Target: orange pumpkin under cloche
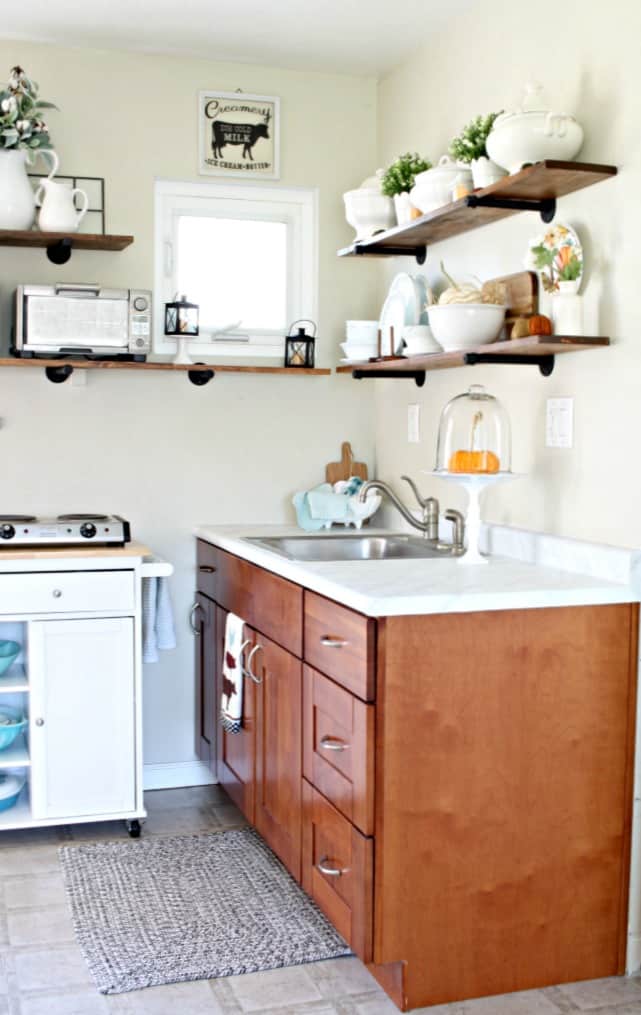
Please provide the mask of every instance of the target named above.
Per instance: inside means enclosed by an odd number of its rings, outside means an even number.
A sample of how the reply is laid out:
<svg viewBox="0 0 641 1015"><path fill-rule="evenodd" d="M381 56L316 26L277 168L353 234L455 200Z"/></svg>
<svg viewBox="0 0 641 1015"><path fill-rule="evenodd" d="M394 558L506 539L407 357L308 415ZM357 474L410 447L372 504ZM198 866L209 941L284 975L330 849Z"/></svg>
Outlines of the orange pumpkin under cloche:
<svg viewBox="0 0 641 1015"><path fill-rule="evenodd" d="M454 473L481 474L493 474L499 472L500 468L500 462L498 457L491 451L470 451L460 450L453 453L450 458L448 465L449 472Z"/></svg>

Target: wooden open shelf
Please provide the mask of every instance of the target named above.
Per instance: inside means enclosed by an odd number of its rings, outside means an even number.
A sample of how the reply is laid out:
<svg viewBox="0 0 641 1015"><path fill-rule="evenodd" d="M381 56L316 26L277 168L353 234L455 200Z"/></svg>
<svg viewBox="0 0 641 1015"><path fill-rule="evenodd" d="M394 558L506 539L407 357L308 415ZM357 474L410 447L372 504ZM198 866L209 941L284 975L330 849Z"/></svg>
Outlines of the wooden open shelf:
<svg viewBox="0 0 641 1015"><path fill-rule="evenodd" d="M104 361L98 360L51 358L27 358L5 357L0 359L0 368L5 367L44 369L50 380L62 382L75 370L125 370L137 372L164 371L187 373L194 383L202 385L218 373L280 374L294 376L306 375L325 376L331 374L331 370L327 368L290 368L275 366L263 366L199 363L181 365L165 362L134 362L115 360Z"/></svg>
<svg viewBox="0 0 641 1015"><path fill-rule="evenodd" d="M426 372L472 365L481 362L498 362L552 367L555 355L606 347L610 345L610 339L606 337L568 336L533 336L521 339L505 340L465 350L418 355L378 361L364 361L341 365L337 369L337 373L350 373L359 378L380 375L386 377L408 375L416 380Z"/></svg>
<svg viewBox="0 0 641 1015"><path fill-rule="evenodd" d="M0 246L32 247L48 248L64 241L69 241L74 249L81 250L122 251L134 242L134 236L125 235L89 234L57 232L43 232L36 230L0 230Z"/></svg>
<svg viewBox="0 0 641 1015"><path fill-rule="evenodd" d="M526 210L554 212L552 202L561 197L615 176L618 172L616 166L549 160L545 160L506 177L492 185L422 216L410 223L381 232L370 239L358 241L338 251L339 256L386 256L413 255L422 263L427 245L461 234ZM508 207L470 206L467 199L481 202L485 199L504 201ZM522 202L533 204L531 208L522 208ZM541 202L548 202L542 209Z"/></svg>

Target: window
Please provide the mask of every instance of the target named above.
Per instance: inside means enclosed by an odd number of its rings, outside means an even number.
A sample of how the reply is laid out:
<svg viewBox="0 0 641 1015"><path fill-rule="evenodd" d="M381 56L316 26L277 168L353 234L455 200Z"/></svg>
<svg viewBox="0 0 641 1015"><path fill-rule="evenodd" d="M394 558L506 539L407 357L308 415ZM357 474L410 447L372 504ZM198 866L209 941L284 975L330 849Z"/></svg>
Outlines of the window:
<svg viewBox="0 0 641 1015"><path fill-rule="evenodd" d="M164 304L181 292L200 307L200 335L189 344L191 354L226 356L280 356L284 354L284 337L290 324L298 318L316 318L317 292L317 196L314 190L221 183L176 183L161 181L156 183L155 296L155 352L174 353L175 341L164 335Z"/></svg>

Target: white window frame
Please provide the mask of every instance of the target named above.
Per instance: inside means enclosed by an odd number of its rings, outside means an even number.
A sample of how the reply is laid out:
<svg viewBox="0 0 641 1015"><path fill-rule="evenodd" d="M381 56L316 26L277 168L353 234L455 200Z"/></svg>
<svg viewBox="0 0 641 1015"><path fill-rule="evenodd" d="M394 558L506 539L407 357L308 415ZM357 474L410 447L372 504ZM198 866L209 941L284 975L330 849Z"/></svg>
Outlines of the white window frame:
<svg viewBox="0 0 641 1015"><path fill-rule="evenodd" d="M178 216L188 214L233 218L248 218L284 222L288 225L287 327L298 318L317 320L318 296L318 191L314 188L297 188L268 185L213 182L186 182L166 180L155 180L155 222L154 259L155 265L153 350L159 354L176 354L176 340L164 335L164 304L174 298L173 261ZM247 357L267 357L284 356L284 333L247 331L241 324L236 331L212 340L210 328L201 329L199 336L189 343L189 353L196 356Z"/></svg>

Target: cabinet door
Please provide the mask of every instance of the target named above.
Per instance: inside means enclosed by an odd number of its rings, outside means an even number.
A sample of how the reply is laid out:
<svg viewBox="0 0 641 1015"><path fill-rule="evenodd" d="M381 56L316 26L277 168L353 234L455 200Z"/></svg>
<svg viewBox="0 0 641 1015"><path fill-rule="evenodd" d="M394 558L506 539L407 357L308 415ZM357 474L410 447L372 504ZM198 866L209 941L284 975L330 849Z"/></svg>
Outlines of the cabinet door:
<svg viewBox="0 0 641 1015"><path fill-rule="evenodd" d="M33 622L29 635L31 802L33 818L66 818L134 812L136 798L135 735L134 634L132 618Z"/></svg>
<svg viewBox="0 0 641 1015"><path fill-rule="evenodd" d="M250 823L254 824L255 788L256 729L256 685L248 678L244 678L243 693L243 719L241 731L236 734L230 734L224 731L218 720L220 709L221 680L225 635L226 611L218 607L216 611L216 700L215 704L218 769L218 779L233 801ZM245 628L247 639L253 634L250 629ZM249 647L244 654L247 657Z"/></svg>
<svg viewBox="0 0 641 1015"><path fill-rule="evenodd" d="M216 681L216 606L205 596L198 593L195 600L197 607L193 610L195 641L196 715L196 730L195 747L197 756L215 772Z"/></svg>
<svg viewBox="0 0 641 1015"><path fill-rule="evenodd" d="M257 647L251 659L251 667L258 680L258 702L256 781L256 827L293 876L299 881L301 876L301 849L302 703L302 666L300 661L278 645L261 635L255 634L254 643Z"/></svg>

